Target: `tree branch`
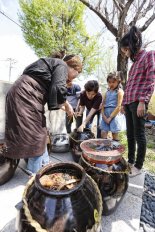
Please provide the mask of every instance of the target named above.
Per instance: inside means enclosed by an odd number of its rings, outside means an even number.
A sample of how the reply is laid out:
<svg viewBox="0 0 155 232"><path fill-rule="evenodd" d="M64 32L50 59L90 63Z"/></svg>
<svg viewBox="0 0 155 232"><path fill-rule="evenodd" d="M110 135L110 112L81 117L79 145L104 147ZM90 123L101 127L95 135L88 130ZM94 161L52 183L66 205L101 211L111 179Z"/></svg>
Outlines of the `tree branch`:
<svg viewBox="0 0 155 232"><path fill-rule="evenodd" d="M117 15L118 18L118 11L114 3L114 0L113 2L113 8L111 21L113 25L114 22L115 16L116 13ZM115 11L116 9L116 12Z"/></svg>
<svg viewBox="0 0 155 232"><path fill-rule="evenodd" d="M129 24L129 26L135 25L137 21L138 20L140 15L142 15L141 11L145 3L145 1L142 1L141 5L139 6L138 10L133 19Z"/></svg>
<svg viewBox="0 0 155 232"><path fill-rule="evenodd" d="M144 9L144 11L142 13L142 17L145 17L147 12L151 10L154 6L155 1L150 1L146 9Z"/></svg>
<svg viewBox="0 0 155 232"><path fill-rule="evenodd" d="M146 42L143 47L145 48L150 44L155 42L155 40L151 40L153 41Z"/></svg>
<svg viewBox="0 0 155 232"><path fill-rule="evenodd" d="M123 33L123 31L125 19L127 15L127 13L130 7L134 0L128 0L128 1L124 7L124 8L121 15L120 14L120 19L118 33L118 40L122 37Z"/></svg>
<svg viewBox="0 0 155 232"><path fill-rule="evenodd" d="M81 2L85 5L97 15L98 15L98 16L104 23L109 31L111 31L112 34L116 37L117 37L117 32L118 32L116 27L109 21L107 20L105 16L102 15L100 11L99 11L95 8L86 0L78 0Z"/></svg>
<svg viewBox="0 0 155 232"><path fill-rule="evenodd" d="M123 8L121 8L116 0L113 0L114 3L118 10L121 12Z"/></svg>
<svg viewBox="0 0 155 232"><path fill-rule="evenodd" d="M110 21L109 18L109 16L108 11L106 5L104 9L105 11L105 16L108 21Z"/></svg>
<svg viewBox="0 0 155 232"><path fill-rule="evenodd" d="M155 18L155 14L153 14L144 24L141 28L139 28L141 32L145 31L153 21Z"/></svg>
<svg viewBox="0 0 155 232"><path fill-rule="evenodd" d="M123 4L121 0L116 0L121 8L122 9L124 9L125 5Z"/></svg>
<svg viewBox="0 0 155 232"><path fill-rule="evenodd" d="M102 0L99 0L99 2L96 9L99 11L100 11L101 7Z"/></svg>

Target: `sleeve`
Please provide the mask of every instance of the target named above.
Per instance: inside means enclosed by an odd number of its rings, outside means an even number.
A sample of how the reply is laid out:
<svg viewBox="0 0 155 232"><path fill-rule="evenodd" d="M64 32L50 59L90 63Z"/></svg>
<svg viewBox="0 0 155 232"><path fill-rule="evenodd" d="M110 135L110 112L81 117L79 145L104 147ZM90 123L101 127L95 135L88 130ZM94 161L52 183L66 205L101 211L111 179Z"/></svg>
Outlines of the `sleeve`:
<svg viewBox="0 0 155 232"><path fill-rule="evenodd" d="M85 99L84 92L81 92L80 97L80 101L79 105L84 106L85 106Z"/></svg>
<svg viewBox="0 0 155 232"><path fill-rule="evenodd" d="M81 91L81 87L78 85L76 85L76 92L77 92Z"/></svg>
<svg viewBox="0 0 155 232"><path fill-rule="evenodd" d="M155 51L151 51L149 52L148 53L148 54L146 62L146 74L144 88L140 96L139 100L140 102L144 102L149 103L150 100L154 90L155 84Z"/></svg>
<svg viewBox="0 0 155 232"><path fill-rule="evenodd" d="M103 95L100 94L96 95L96 98L92 106L92 108L97 109L95 110L99 110L100 106L102 102L102 96Z"/></svg>
<svg viewBox="0 0 155 232"><path fill-rule="evenodd" d="M76 87L76 96L79 100L80 96L81 88L78 84Z"/></svg>
<svg viewBox="0 0 155 232"><path fill-rule="evenodd" d="M49 110L53 110L59 108L59 105L64 103L66 100L67 94L66 81L68 73L67 68L68 67L62 64L58 64L54 69L51 79L51 83L49 87L48 100L48 108Z"/></svg>
<svg viewBox="0 0 155 232"><path fill-rule="evenodd" d="M124 91L121 89L119 89L118 94L117 106L116 107L112 113L111 113L110 117L113 118L120 112L123 99Z"/></svg>

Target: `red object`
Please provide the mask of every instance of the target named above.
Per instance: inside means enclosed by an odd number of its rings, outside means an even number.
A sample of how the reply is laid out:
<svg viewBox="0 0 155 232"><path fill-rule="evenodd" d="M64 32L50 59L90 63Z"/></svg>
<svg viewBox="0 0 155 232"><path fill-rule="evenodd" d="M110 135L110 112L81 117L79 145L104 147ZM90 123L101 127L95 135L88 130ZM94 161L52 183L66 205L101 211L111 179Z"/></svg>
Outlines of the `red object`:
<svg viewBox="0 0 155 232"><path fill-rule="evenodd" d="M90 140L83 141L80 145L81 148L83 153L84 158L91 162L95 163L104 164L113 164L119 162L119 161L122 157L122 153L125 151L125 147L119 143L115 141L108 139L88 139ZM107 150L104 149L109 149Z"/></svg>

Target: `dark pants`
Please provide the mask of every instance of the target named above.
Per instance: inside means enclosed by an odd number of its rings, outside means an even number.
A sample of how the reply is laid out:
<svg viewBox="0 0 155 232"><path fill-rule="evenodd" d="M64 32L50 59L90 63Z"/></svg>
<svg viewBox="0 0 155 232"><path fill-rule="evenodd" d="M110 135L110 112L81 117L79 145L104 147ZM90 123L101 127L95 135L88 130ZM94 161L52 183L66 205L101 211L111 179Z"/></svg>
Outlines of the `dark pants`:
<svg viewBox="0 0 155 232"><path fill-rule="evenodd" d="M139 103L140 102L134 102L128 105L125 105L125 110L126 122L127 130L128 148L128 162L132 164L136 163L135 164L135 167L139 169L141 169L142 168L145 157L146 151L146 146L145 127L145 118L143 117L138 117L137 114L137 107ZM137 144L137 155L135 158L136 146Z"/></svg>
<svg viewBox="0 0 155 232"><path fill-rule="evenodd" d="M73 121L73 117L71 118L67 116L67 113L66 115L66 127L67 133L71 133L71 128ZM77 128L82 124L83 116L79 116L75 118L76 124L76 128ZM74 111L75 113L75 108Z"/></svg>
<svg viewBox="0 0 155 232"><path fill-rule="evenodd" d="M97 138L101 138L101 131L100 127L101 113L100 111L97 111L92 117L88 123L87 122L86 128L91 129L94 117L97 115ZM86 117L88 115L90 111L88 109L86 112Z"/></svg>

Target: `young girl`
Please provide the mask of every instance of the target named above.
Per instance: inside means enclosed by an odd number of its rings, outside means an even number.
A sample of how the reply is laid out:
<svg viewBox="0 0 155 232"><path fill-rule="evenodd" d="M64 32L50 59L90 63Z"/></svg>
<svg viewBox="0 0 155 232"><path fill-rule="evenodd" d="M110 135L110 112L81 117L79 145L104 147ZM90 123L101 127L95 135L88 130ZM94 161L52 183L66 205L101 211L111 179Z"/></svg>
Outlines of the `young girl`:
<svg viewBox="0 0 155 232"><path fill-rule="evenodd" d="M145 116L147 107L151 97L154 90L155 78L155 51L151 51L147 52L141 48L142 46L142 40L140 31L134 25L127 34L121 39L120 44L121 50L125 57L130 58L133 62L129 72L128 79L126 86L125 91L123 102L125 112L127 127L128 151L128 161L131 168L131 172L130 177L135 176L141 173L141 171L145 157L146 151L145 123ZM137 154L135 158L136 147L137 143Z"/></svg>
<svg viewBox="0 0 155 232"><path fill-rule="evenodd" d="M83 131L83 130L85 127L91 129L91 128L95 115L97 115L97 138L100 138L100 130L99 126L100 120L100 108L102 101L102 97L101 93L98 92L99 88L99 85L97 81L95 80L91 80L87 82L84 87L85 89L80 95L80 101L79 106L80 104L80 110L77 114L77 116L78 116L82 115L86 106L86 118L78 129L78 131Z"/></svg>
<svg viewBox="0 0 155 232"><path fill-rule="evenodd" d="M104 139L106 139L109 131L111 131L113 140L119 141L118 140L118 132L120 131L121 127L119 120L119 116L118 115L121 109L122 99L123 101L123 95L124 93L121 87L121 83L120 85L121 79L120 72L115 72L113 73L109 73L109 75L107 77L107 82L109 87L103 99L102 117L101 126L101 137Z"/></svg>

